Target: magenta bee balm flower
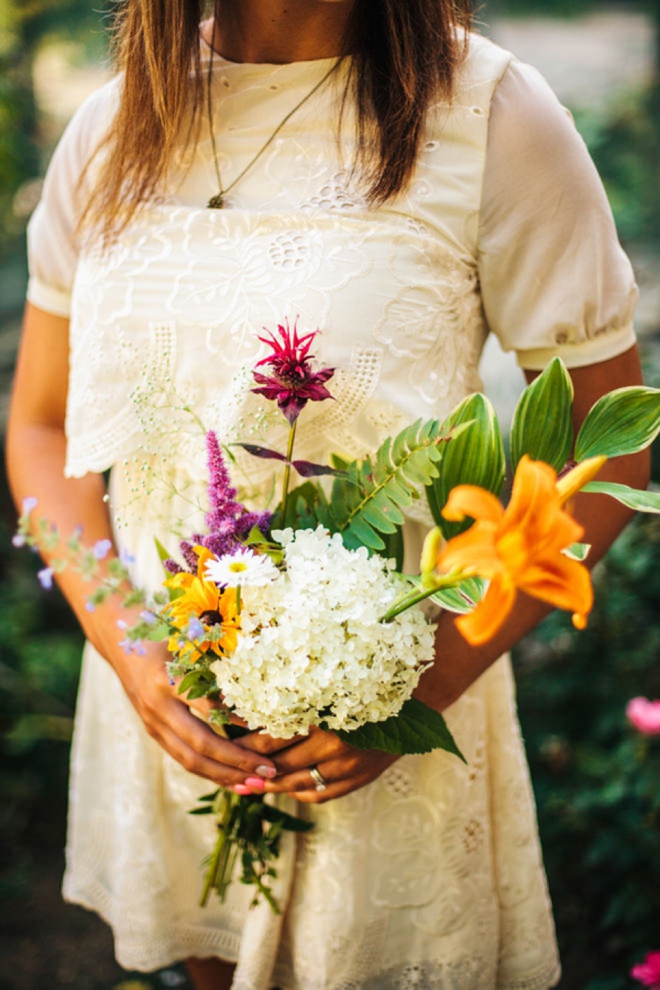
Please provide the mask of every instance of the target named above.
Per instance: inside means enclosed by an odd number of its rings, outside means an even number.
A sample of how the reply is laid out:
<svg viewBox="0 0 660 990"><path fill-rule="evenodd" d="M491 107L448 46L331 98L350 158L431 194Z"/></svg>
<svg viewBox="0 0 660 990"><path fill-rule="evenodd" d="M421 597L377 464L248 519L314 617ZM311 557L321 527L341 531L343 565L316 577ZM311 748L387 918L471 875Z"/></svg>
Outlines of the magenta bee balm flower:
<svg viewBox="0 0 660 990"><path fill-rule="evenodd" d="M310 363L314 356L308 353L317 331L298 337L296 323L292 329L286 320L284 325L278 325L277 330L279 337L267 330L269 336L258 338L272 349L272 353L258 362L256 367L269 366L269 375L254 370L254 378L258 386L251 391L276 401L289 423L293 424L308 401L320 401L332 397L324 384L334 375L334 369L328 368L314 371Z"/></svg>

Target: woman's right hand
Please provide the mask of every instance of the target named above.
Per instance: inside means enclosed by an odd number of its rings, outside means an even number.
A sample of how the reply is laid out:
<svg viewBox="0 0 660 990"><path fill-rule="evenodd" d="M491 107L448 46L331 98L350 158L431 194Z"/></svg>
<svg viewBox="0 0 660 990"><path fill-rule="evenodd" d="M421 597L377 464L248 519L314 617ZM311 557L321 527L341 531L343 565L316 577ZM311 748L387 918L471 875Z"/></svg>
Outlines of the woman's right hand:
<svg viewBox="0 0 660 990"><path fill-rule="evenodd" d="M273 761L266 756L251 751L222 738L208 725L190 711L191 706L205 715L214 705L206 699L187 700L185 696L177 693L177 683L172 683L165 666L167 654L162 644L147 644L145 655L125 655L119 650L112 649L111 663L119 677L130 700L143 722L148 734L160 744L166 752L191 773L208 779L225 789L244 784L250 778L272 779L277 771Z"/></svg>

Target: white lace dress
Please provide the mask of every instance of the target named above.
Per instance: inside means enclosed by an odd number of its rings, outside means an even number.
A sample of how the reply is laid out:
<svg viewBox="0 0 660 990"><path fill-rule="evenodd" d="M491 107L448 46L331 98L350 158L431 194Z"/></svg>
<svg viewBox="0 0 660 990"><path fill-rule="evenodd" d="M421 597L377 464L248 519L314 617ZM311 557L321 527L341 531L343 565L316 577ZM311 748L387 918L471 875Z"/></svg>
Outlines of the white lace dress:
<svg viewBox="0 0 660 990"><path fill-rule="evenodd" d="M301 420L299 456L365 455L386 435L419 417L442 416L480 384L476 366L489 328L530 368L539 368L556 352L576 366L613 357L631 345L635 287L598 180L570 120L536 74L484 39L474 38L452 105L434 106L414 179L406 193L380 209L367 209L350 175L351 121L336 142L337 86L327 85L297 112L260 160L236 186L222 212L203 208L216 189L209 136L204 132L192 160L176 161L167 193L131 224L109 255L102 256L76 233L81 167L114 110L118 84L107 86L83 105L56 152L30 231L31 301L42 309L71 317L71 375L67 419L69 475L112 468L111 491L118 543L136 556L135 579L152 587L160 581L152 536L174 548L173 530L188 535L199 522L205 472L203 439L194 416L227 440L265 437L277 444L281 427L260 399L249 393L249 370L261 353L255 333L288 318L305 330L322 329L316 355L338 371L331 384L335 401L309 406ZM148 737L110 667L89 646L85 655L74 743L65 897L98 911L114 929L119 962L146 971L192 955L238 960L234 990L545 990L559 975L551 913L507 658L496 663L447 713L468 765L442 753L402 758L367 788L309 811L316 825L308 836L287 841L279 866L278 895L286 910L279 919L263 904L249 911L250 891L235 884L225 904L198 909L201 861L214 839L212 822L186 814L210 784L185 772ZM216 56L213 70L214 126L226 185L248 163L279 121L329 68L328 60L279 66L232 64ZM236 481L253 494L268 490L268 465L238 460ZM414 539L426 521L421 512L409 528Z"/></svg>

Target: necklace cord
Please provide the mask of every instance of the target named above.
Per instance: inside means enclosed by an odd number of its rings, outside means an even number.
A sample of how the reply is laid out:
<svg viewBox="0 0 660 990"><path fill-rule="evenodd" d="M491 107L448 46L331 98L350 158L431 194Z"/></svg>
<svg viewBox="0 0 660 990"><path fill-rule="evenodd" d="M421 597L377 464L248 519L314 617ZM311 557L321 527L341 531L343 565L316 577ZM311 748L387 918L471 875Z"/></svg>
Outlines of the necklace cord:
<svg viewBox="0 0 660 990"><path fill-rule="evenodd" d="M211 47L210 51L209 68L207 74L207 110L209 130L215 170L218 187L218 193L210 199L208 204L209 208L221 208L224 202L224 198L257 162L269 147L282 129L299 109L322 87L343 61L342 57L338 58L330 68L305 96L288 112L255 155L227 187L223 188L213 121L212 82L213 60L216 52Z"/></svg>

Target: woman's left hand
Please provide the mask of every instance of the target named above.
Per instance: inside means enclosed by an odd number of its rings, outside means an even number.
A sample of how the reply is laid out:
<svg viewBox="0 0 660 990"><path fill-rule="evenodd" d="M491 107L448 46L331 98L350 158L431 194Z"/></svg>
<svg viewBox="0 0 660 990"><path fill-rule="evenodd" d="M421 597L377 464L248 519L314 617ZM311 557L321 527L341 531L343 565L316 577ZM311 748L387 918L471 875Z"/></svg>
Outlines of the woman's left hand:
<svg viewBox="0 0 660 990"><path fill-rule="evenodd" d="M259 789L266 793L288 793L301 802L319 804L348 794L366 785L375 779L399 757L377 750L359 750L342 741L335 733L312 728L308 736L299 737L285 749L273 753L272 758L278 770L277 778L264 782L264 787ZM256 733L242 738L239 743L251 748L251 740L260 751L267 738ZM314 767L326 784L325 789L318 789L319 781L314 779L310 771ZM272 748L267 746L268 751L273 752Z"/></svg>

